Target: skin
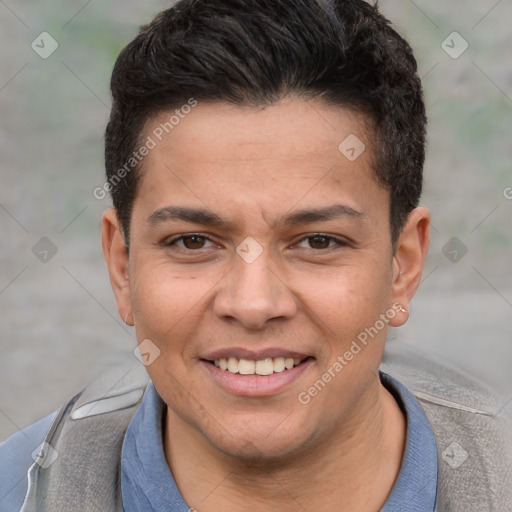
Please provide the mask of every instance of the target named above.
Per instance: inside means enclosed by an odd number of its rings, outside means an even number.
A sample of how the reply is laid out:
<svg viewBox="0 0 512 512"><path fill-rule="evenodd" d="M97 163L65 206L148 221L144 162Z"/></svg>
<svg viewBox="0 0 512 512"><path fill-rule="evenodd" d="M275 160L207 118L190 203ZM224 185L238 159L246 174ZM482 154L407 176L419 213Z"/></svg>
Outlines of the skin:
<svg viewBox="0 0 512 512"><path fill-rule="evenodd" d="M407 322L409 303L419 284L429 242L429 212L421 206L412 212L393 252L390 234L388 192L378 184L371 167L372 138L365 119L345 108L328 106L320 101L286 98L267 108L239 107L220 102L198 104L145 158L140 186L133 209L128 253L114 209L106 210L103 219L103 247L121 318L135 326L138 342L149 338L162 352L146 370L167 406L164 453L183 497L197 512L222 511L268 511L324 510L377 511L385 502L398 475L405 445L406 419L391 394L379 383L378 370L384 348L387 324L306 406L298 400L299 393L308 390L365 329L374 325L395 303L405 307L388 322L395 327ZM212 377L201 360L209 351L237 346L254 351L275 347L300 352L314 358L300 376L279 392L268 396L241 396L226 391ZM154 211L171 206L206 209L228 222L230 227L178 220L148 221ZM282 219L292 213L340 204L361 213L288 225ZM337 148L349 134L355 134L368 148L351 163ZM248 237L255 238L263 252L249 264L235 250ZM146 125L146 136L168 116L163 114ZM210 238L190 238L170 244L176 237L194 232ZM330 238L310 238L319 233L341 240L341 244Z"/></svg>

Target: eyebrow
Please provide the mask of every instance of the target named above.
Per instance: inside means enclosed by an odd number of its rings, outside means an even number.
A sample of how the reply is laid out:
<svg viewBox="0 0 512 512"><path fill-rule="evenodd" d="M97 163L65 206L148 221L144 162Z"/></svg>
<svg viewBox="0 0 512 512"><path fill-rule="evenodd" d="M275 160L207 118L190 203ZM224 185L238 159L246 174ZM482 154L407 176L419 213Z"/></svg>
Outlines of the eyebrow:
<svg viewBox="0 0 512 512"><path fill-rule="evenodd" d="M210 226L223 227L228 227L231 225L216 214L205 209L169 206L155 210L147 219L149 224L154 225L170 221L182 221Z"/></svg>
<svg viewBox="0 0 512 512"><path fill-rule="evenodd" d="M323 222L337 219L345 216L357 219L363 219L367 217L363 212L356 210L346 205L340 204L334 205L322 208L300 210L285 216L282 222L285 225L307 224L317 222Z"/></svg>
<svg viewBox="0 0 512 512"><path fill-rule="evenodd" d="M168 206L156 210L149 216L147 220L150 225L156 225L171 221L181 221L215 227L220 227L233 230L233 224L223 219L218 215L205 209L184 207ZM304 209L286 215L280 219L277 224L282 224L286 226L293 226L303 224L310 224L316 222L324 222L337 219L341 217L347 217L357 219L362 219L367 218L365 214L346 205L340 204L336 204L324 208Z"/></svg>

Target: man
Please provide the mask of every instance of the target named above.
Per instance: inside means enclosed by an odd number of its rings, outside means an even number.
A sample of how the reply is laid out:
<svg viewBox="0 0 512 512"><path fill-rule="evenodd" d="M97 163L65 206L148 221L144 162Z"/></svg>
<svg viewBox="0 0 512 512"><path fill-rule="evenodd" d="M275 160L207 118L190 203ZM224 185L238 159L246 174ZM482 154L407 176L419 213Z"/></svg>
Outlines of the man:
<svg viewBox="0 0 512 512"><path fill-rule="evenodd" d="M112 76L113 107L106 133L106 189L112 193L114 207L103 216L103 247L121 318L135 327L142 364L123 364L92 384L59 411L1 446L1 510L250 511L408 511L511 510L511 424L498 413L499 404L475 382L405 347L390 347L382 364L387 328L407 322L411 300L419 284L429 242L429 212L420 206L426 120L421 87L411 49L372 5L360 0L227 0L183 0L157 17L121 53Z"/></svg>

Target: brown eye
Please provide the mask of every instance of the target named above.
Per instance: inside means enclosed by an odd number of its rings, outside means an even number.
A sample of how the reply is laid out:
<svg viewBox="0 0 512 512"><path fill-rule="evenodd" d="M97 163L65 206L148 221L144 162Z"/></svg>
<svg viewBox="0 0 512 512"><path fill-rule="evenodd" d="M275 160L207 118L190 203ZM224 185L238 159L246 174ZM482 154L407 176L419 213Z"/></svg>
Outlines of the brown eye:
<svg viewBox="0 0 512 512"><path fill-rule="evenodd" d="M205 243L205 237L204 237L197 235L189 235L187 236L183 236L182 239L183 245L188 249L200 249L204 247Z"/></svg>
<svg viewBox="0 0 512 512"><path fill-rule="evenodd" d="M312 249L316 251L331 249L341 248L345 247L349 245L345 240L337 238L333 236L320 233L312 234L313 235L306 236L298 243L297 247L299 247L302 249Z"/></svg>
<svg viewBox="0 0 512 512"><path fill-rule="evenodd" d="M201 257L207 254L211 255L213 250L222 248L219 245L214 243L209 236L198 233L187 233L177 236L173 239L164 241L163 245L169 250L177 256Z"/></svg>
<svg viewBox="0 0 512 512"><path fill-rule="evenodd" d="M308 237L308 242L310 247L314 249L325 249L329 247L330 246L331 238L329 237L324 236L320 235L315 235L317 236Z"/></svg>

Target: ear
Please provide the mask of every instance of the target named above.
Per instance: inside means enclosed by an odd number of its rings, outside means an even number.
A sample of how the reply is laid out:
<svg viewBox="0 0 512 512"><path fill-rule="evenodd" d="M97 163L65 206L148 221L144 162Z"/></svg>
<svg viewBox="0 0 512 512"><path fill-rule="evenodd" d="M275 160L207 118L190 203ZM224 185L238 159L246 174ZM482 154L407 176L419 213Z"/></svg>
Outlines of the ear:
<svg viewBox="0 0 512 512"><path fill-rule="evenodd" d="M129 269L129 259L127 247L126 247L119 220L115 209L109 208L104 212L102 220L102 245L104 256L106 261L111 283L115 296L119 313L124 322L129 325L133 325L133 319L131 307L130 292Z"/></svg>
<svg viewBox="0 0 512 512"><path fill-rule="evenodd" d="M392 288L393 304L401 304L402 310L389 322L392 326L397 327L404 324L408 320L409 304L421 281L421 278L430 241L430 213L425 207L418 207L410 213L407 222L398 239L393 260L393 283Z"/></svg>

